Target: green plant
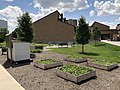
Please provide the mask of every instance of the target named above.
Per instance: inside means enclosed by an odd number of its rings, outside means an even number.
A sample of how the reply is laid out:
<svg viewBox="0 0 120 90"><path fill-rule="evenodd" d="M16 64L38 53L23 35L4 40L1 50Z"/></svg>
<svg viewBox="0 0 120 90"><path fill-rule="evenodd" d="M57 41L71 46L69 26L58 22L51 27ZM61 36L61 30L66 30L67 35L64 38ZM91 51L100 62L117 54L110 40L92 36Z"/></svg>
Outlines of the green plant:
<svg viewBox="0 0 120 90"><path fill-rule="evenodd" d="M42 64L52 64L58 61L55 59L43 59L45 60L41 59L43 60L38 60L35 62Z"/></svg>
<svg viewBox="0 0 120 90"><path fill-rule="evenodd" d="M89 25L87 24L85 19L82 15L81 17L78 22L79 22L79 24L76 31L76 40L78 44L82 44L82 52L80 53L84 53L84 45L89 43L90 35Z"/></svg>
<svg viewBox="0 0 120 90"><path fill-rule="evenodd" d="M24 41L27 42L32 42L33 38L33 30L31 17L30 17L28 12L25 12L23 15L18 18L18 26L16 32L18 40Z"/></svg>
<svg viewBox="0 0 120 90"><path fill-rule="evenodd" d="M93 39L95 43L95 47L96 45L96 41L99 40L100 40L101 34L100 30L98 30L98 27L94 27L91 33L92 35L92 39Z"/></svg>
<svg viewBox="0 0 120 90"><path fill-rule="evenodd" d="M5 28L0 28L0 43L3 43L5 40L5 36L7 33L7 29Z"/></svg>
<svg viewBox="0 0 120 90"><path fill-rule="evenodd" d="M34 53L41 53L43 51L40 49L35 49L30 52Z"/></svg>
<svg viewBox="0 0 120 90"><path fill-rule="evenodd" d="M102 59L93 59L95 60L91 60L91 62L98 64L107 66L115 64L115 63L112 62L108 60Z"/></svg>
<svg viewBox="0 0 120 90"><path fill-rule="evenodd" d="M0 43L0 47L3 46L1 47L6 47L6 42L5 41L2 43Z"/></svg>
<svg viewBox="0 0 120 90"><path fill-rule="evenodd" d="M95 69L87 67L83 67L76 65L71 64L67 64L63 66L58 69L61 70L64 72L72 74L76 76L78 76L84 74L85 74L94 70Z"/></svg>
<svg viewBox="0 0 120 90"><path fill-rule="evenodd" d="M41 49L36 49L37 54L38 53L41 53Z"/></svg>
<svg viewBox="0 0 120 90"><path fill-rule="evenodd" d="M66 57L73 60L77 60L82 59L82 57L74 55L69 55Z"/></svg>

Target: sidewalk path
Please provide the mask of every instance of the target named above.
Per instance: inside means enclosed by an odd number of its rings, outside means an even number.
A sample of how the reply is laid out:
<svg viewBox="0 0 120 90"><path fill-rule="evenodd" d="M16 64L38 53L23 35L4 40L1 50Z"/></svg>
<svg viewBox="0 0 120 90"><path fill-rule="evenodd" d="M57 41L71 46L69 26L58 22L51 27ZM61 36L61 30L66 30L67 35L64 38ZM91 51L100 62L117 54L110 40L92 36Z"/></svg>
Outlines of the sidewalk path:
<svg viewBox="0 0 120 90"><path fill-rule="evenodd" d="M120 41L111 41L105 40L101 40L101 42L103 42L114 45L119 46L120 46Z"/></svg>
<svg viewBox="0 0 120 90"><path fill-rule="evenodd" d="M0 90L26 90L12 77L7 71L6 69L5 71L5 69L1 64L0 67Z"/></svg>

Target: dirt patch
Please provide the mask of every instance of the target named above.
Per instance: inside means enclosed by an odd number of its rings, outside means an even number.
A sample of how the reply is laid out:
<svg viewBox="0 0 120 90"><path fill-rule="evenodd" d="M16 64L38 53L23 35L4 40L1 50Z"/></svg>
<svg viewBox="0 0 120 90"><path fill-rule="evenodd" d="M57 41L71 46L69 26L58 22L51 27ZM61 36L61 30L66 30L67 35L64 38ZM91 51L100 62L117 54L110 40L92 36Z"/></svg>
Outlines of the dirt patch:
<svg viewBox="0 0 120 90"><path fill-rule="evenodd" d="M33 62L24 64L17 66L13 67L11 63L6 61L6 55L2 55L4 56L0 56L0 63L4 66L5 66L7 70L26 90L120 90L120 68L118 68L108 72L109 71L99 70L101 69L96 69L97 78L95 79L91 79L82 83L78 84L76 84L72 82L65 80L55 75L56 71L56 69L55 68L47 70L44 70L34 67ZM36 54L36 58L34 60L41 58L43 56L45 56L49 58L57 58L65 64L66 63L68 62L62 60L65 58L65 55L51 52L46 51L39 54ZM80 65L88 66L87 65L87 63L80 63Z"/></svg>

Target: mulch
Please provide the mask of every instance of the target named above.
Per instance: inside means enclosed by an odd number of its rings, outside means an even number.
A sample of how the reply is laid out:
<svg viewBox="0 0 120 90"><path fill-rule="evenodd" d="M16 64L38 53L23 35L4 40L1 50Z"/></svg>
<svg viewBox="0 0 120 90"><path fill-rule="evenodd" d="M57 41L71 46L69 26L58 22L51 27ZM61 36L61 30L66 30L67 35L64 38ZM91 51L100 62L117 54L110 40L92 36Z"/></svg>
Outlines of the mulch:
<svg viewBox="0 0 120 90"><path fill-rule="evenodd" d="M69 62L63 61L63 60L65 57L65 55L52 52L46 51L43 52L39 54L36 54L36 58L32 60L34 61L32 62L27 62L21 63L17 65L10 64L10 63L11 62L6 60L6 55L0 55L0 64L2 64L13 77L27 90L120 90L120 68L117 68L111 71L106 71L98 69L96 69L96 73L97 77L80 83L78 84L76 84L72 82L65 80L57 76L56 75L56 68L49 69L47 70L43 70L39 68L34 67L34 66L33 62L37 59L45 57L52 58L56 58L63 62L64 64ZM80 63L78 64L86 66L88 64L84 62L85 63Z"/></svg>

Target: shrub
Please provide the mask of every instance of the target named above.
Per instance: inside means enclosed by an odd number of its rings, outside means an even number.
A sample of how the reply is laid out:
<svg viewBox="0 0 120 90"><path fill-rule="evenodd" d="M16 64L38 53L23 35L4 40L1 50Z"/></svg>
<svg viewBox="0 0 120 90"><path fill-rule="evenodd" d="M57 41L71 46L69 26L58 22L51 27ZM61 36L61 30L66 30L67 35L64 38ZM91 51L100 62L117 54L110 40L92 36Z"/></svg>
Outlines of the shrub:
<svg viewBox="0 0 120 90"><path fill-rule="evenodd" d="M5 40L2 38L0 38L0 43L3 43Z"/></svg>
<svg viewBox="0 0 120 90"><path fill-rule="evenodd" d="M41 53L43 51L40 49L35 49L30 52L34 53Z"/></svg>

